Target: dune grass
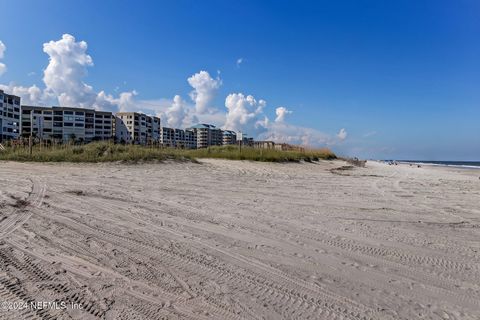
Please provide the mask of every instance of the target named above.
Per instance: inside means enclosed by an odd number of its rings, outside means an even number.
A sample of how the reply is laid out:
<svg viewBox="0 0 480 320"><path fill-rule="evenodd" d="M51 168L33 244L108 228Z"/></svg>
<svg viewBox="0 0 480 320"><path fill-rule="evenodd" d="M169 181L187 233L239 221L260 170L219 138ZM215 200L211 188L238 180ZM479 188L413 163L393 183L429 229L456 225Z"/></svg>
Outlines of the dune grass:
<svg viewBox="0 0 480 320"><path fill-rule="evenodd" d="M334 153L327 149L311 149L303 151L283 151L271 149L258 149L250 147L242 147L241 149L237 146L220 146L218 147L212 147L204 149L190 150L186 150L188 154L195 158L217 158L235 160L246 160L270 162L307 161L317 161L321 159L327 160L336 158Z"/></svg>
<svg viewBox="0 0 480 320"><path fill-rule="evenodd" d="M236 146L220 146L191 150L153 147L134 145L124 145L105 142L96 142L83 145L65 145L45 147L35 146L34 145L31 156L27 147L7 147L4 151L0 151L0 160L19 161L50 162L111 162L118 161L129 162L175 160L184 161L194 161L199 158L215 158L235 160L247 160L272 162L305 161L317 161L321 159L333 159L337 157L329 149L316 149L301 151L283 151L267 149L256 149L249 147L242 147L241 150Z"/></svg>

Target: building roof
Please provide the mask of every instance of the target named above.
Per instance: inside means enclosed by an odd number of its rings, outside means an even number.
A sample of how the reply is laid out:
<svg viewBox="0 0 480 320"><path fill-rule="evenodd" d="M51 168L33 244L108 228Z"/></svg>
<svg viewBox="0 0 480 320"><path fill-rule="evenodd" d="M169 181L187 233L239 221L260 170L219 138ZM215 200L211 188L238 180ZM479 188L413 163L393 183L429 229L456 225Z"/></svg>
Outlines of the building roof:
<svg viewBox="0 0 480 320"><path fill-rule="evenodd" d="M191 128L194 129L215 129L217 128L213 125L209 124L205 124L201 123L202 124L197 124L193 126L189 127Z"/></svg>
<svg viewBox="0 0 480 320"><path fill-rule="evenodd" d="M35 106L23 105L20 107L28 109L35 109L39 110L37 109L44 110L51 110L51 108L49 107L39 106Z"/></svg>
<svg viewBox="0 0 480 320"><path fill-rule="evenodd" d="M9 94L0 89L0 94L2 94L6 96L12 97L20 99L20 97L15 95Z"/></svg>
<svg viewBox="0 0 480 320"><path fill-rule="evenodd" d="M86 111L92 112L96 110L94 109L85 108L75 107L68 107L52 106L53 111L54 110L69 111L73 111L88 112Z"/></svg>

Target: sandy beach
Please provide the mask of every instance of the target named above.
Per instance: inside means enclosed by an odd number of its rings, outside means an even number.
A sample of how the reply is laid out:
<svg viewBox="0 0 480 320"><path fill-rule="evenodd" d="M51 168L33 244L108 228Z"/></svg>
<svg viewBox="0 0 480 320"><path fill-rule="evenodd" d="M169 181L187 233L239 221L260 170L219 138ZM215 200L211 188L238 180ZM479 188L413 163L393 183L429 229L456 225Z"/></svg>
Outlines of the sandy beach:
<svg viewBox="0 0 480 320"><path fill-rule="evenodd" d="M366 168L353 168L341 161L324 161L317 163L262 163L203 159L200 164L191 163L123 164L45 164L0 162L0 292L0 319L480 319L480 170L404 165L393 166L369 161ZM61 307L15 308L14 303L24 306L33 302L59 303Z"/></svg>

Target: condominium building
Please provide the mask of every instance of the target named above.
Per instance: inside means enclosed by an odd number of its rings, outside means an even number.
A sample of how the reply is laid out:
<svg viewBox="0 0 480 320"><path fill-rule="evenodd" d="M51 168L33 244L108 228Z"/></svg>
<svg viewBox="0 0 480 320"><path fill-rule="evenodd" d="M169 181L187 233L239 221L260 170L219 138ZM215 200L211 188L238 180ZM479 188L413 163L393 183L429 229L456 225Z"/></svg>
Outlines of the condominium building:
<svg viewBox="0 0 480 320"><path fill-rule="evenodd" d="M235 131L228 130L224 130L223 133L223 145L227 145L236 144L236 135Z"/></svg>
<svg viewBox="0 0 480 320"><path fill-rule="evenodd" d="M176 128L172 128L162 127L160 137L160 142L163 146L180 148L193 149L197 147L196 140L196 136L193 130L185 130Z"/></svg>
<svg viewBox="0 0 480 320"><path fill-rule="evenodd" d="M160 139L160 128L161 130L160 122L160 118L155 116L147 116L146 120L147 128L147 143L151 144L152 143L158 143Z"/></svg>
<svg viewBox="0 0 480 320"><path fill-rule="evenodd" d="M2 90L0 90L0 142L5 140L14 139L18 138L20 130L20 97L12 95L7 94Z"/></svg>
<svg viewBox="0 0 480 320"><path fill-rule="evenodd" d="M142 113L134 112L120 112L116 114L115 129L117 141L123 141L127 143L144 144L157 143L160 139L160 118L153 116L149 116Z"/></svg>
<svg viewBox="0 0 480 320"><path fill-rule="evenodd" d="M198 124L187 129L192 130L196 136L197 140L197 148L203 148L211 146L219 145L223 145L223 135L221 129L217 128L213 125L207 124Z"/></svg>
<svg viewBox="0 0 480 320"><path fill-rule="evenodd" d="M115 140L120 143L125 143L129 144L133 143L132 134L128 127L127 126L127 122L123 120L117 115L115 115L114 118L114 124Z"/></svg>
<svg viewBox="0 0 480 320"><path fill-rule="evenodd" d="M175 130L174 128L162 127L160 133L160 142L162 146L169 147L175 147Z"/></svg>
<svg viewBox="0 0 480 320"><path fill-rule="evenodd" d="M23 137L32 136L42 139L66 142L73 140L85 142L89 142L97 140L107 140L111 139L113 135L112 112L98 111L92 109L61 107L22 106L21 129L21 134Z"/></svg>
<svg viewBox="0 0 480 320"><path fill-rule="evenodd" d="M86 137L88 142L88 138L92 138L92 140L106 140L113 139L115 135L114 128L114 117L111 112L101 111L93 111L94 121L94 133L92 137L91 132L91 130L89 130L86 122L86 135L89 134L91 135ZM91 119L91 112L86 112L86 121Z"/></svg>
<svg viewBox="0 0 480 320"><path fill-rule="evenodd" d="M185 142L184 147L187 149L196 149L197 147L197 138L196 133L194 130L190 129L186 129L185 132Z"/></svg>
<svg viewBox="0 0 480 320"><path fill-rule="evenodd" d="M197 147L196 135L194 131L190 129L186 129L186 130L176 128L174 131L175 143L175 147L179 148L188 149L196 149Z"/></svg>
<svg viewBox="0 0 480 320"><path fill-rule="evenodd" d="M185 148L185 130L176 128L175 127L174 131L175 147L181 148Z"/></svg>

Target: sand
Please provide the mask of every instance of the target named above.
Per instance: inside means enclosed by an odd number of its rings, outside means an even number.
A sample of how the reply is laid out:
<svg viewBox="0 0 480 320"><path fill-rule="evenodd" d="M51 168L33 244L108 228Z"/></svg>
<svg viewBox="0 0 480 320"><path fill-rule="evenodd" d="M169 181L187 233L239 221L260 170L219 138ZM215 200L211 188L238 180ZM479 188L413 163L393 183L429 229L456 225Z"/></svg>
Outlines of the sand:
<svg viewBox="0 0 480 320"><path fill-rule="evenodd" d="M407 165L390 166L369 161L366 168L348 168L342 161L278 164L203 159L201 163L163 163L134 165L112 164L44 164L1 162L0 167L0 302L0 319L461 319L480 319L480 171ZM11 311L14 302L25 308ZM41 310L37 302L48 303Z"/></svg>

